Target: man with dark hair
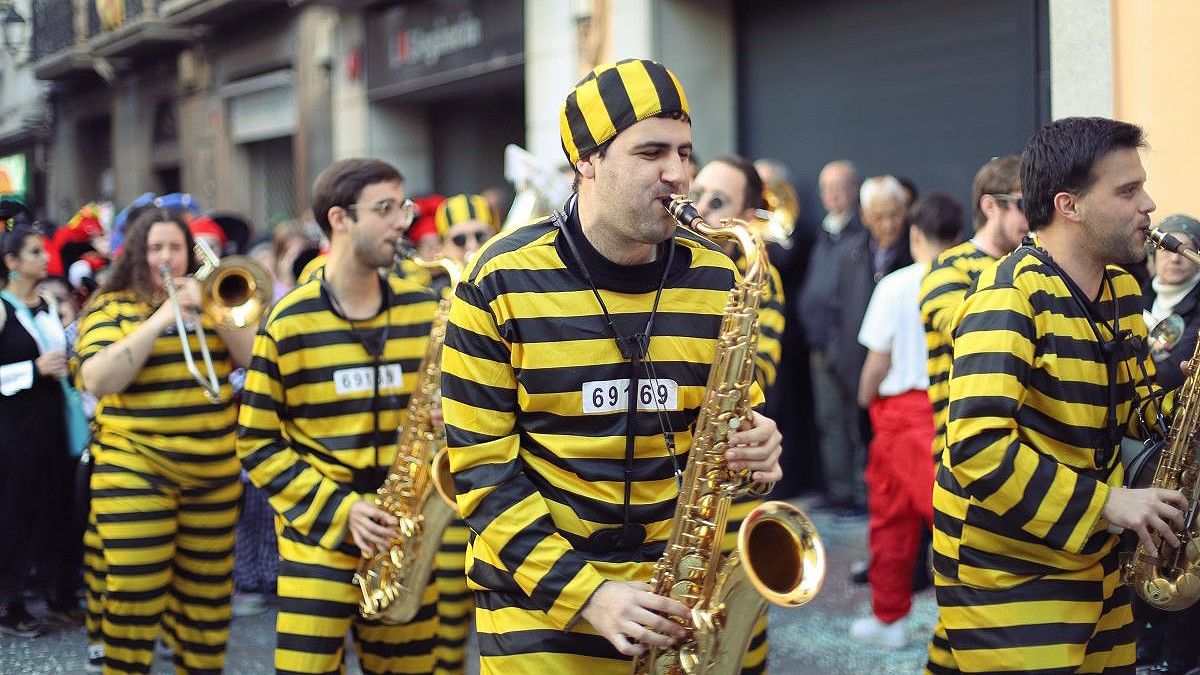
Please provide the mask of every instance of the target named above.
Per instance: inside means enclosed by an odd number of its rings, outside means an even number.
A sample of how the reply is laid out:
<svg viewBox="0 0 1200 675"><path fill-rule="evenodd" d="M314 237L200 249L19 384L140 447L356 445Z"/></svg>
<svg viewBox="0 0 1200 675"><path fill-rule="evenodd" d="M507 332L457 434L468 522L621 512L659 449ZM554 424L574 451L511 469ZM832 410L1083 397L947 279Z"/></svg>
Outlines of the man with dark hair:
<svg viewBox="0 0 1200 675"><path fill-rule="evenodd" d="M1128 588L1121 584L1115 528L1127 528L1152 549L1152 533L1175 546L1188 502L1180 492L1153 488L1127 490L1118 448L1122 434L1141 435L1136 414L1151 393L1154 364L1142 347L1146 334L1136 280L1115 264L1144 258L1145 234L1155 205L1144 189L1146 177L1138 152L1144 145L1140 127L1103 118L1066 118L1043 126L1026 145L1020 165L1026 215L1036 237L978 276L977 287L959 307L950 380L947 437L934 488L934 567L940 616L930 646L929 672L1131 672L1135 656Z"/></svg>
<svg viewBox="0 0 1200 675"><path fill-rule="evenodd" d="M727 218L737 218L753 225L762 223L755 213L763 204L762 194L763 184L753 164L739 156L730 155L718 157L705 164L696 177L690 194L700 215L707 222L714 225ZM760 330L756 360L756 378L768 397L775 383L781 352L780 338L784 329L782 281L773 265L770 270L769 295L763 300L759 310ZM727 243L725 252L740 256L735 246ZM738 257L739 270L744 270L745 259Z"/></svg>
<svg viewBox="0 0 1200 675"><path fill-rule="evenodd" d="M868 576L872 591L872 615L854 621L849 632L853 639L894 649L905 644L904 618L911 608L913 571L923 549L923 532L933 524L930 497L933 481L933 465L927 453L935 430L927 390L925 337L919 314L919 286L928 266L940 252L958 240L963 222L963 209L953 198L937 193L917 200L909 212L909 244L914 263L886 276L875 286L857 336L860 344L868 350L857 391L858 406L868 410L873 431L865 477L868 489L870 561Z"/></svg>
<svg viewBox="0 0 1200 675"><path fill-rule="evenodd" d="M949 248L939 255L922 281L920 295L921 316L925 327L928 350L929 395L935 416L936 432L932 452L935 458L940 454L944 444L948 401L948 382L952 360L951 352L953 320L956 310L980 272L1017 247L1029 229L1021 208L1020 159L1016 154L991 159L978 170L973 181L972 216L975 233L972 238Z"/></svg>
<svg viewBox="0 0 1200 675"><path fill-rule="evenodd" d="M472 531L467 583L475 590L482 673L510 675L577 672L599 675L629 673L628 659L652 646L667 647L684 636L684 628L668 617L688 616L687 605L652 592L645 583L664 550L679 492L675 470L683 470L692 442L689 429L700 411L729 290L739 278L733 262L716 244L676 224L661 202L670 194L686 193L690 185L691 121L683 87L661 63L632 59L596 67L568 94L560 116L564 151L579 177L579 188L558 214L497 235L481 249L457 287L444 347L442 391L450 458L460 510ZM755 481L777 481L780 436L773 421L755 412L731 440L730 466L750 470ZM765 668L766 642L758 639L744 661L752 673ZM762 405L761 389L750 386L752 405Z"/></svg>
<svg viewBox="0 0 1200 675"><path fill-rule="evenodd" d="M396 453L396 440L424 351L437 299L426 289L380 271L391 267L395 245L412 223L413 211L399 172L385 161L352 158L333 164L319 175L314 189L313 214L332 242L327 261L316 277L292 290L278 302L256 337L239 420L238 454L253 483L266 492L280 519L276 670L291 673L331 673L343 668L345 634L352 629L364 673L428 673L434 670L437 589L432 582L423 588L422 606L412 623L394 626L360 618L358 603L363 594L351 581L361 557L385 550L396 533L397 519L371 501Z"/></svg>

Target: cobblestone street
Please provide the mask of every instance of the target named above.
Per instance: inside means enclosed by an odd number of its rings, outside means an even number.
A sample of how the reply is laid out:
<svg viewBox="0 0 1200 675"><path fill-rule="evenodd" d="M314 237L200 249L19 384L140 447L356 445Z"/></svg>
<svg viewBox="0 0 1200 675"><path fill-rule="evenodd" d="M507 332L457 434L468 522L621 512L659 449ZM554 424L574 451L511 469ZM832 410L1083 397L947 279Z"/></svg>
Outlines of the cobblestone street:
<svg viewBox="0 0 1200 675"><path fill-rule="evenodd" d="M803 608L788 610L772 608L770 628L770 672L775 675L919 673L924 663L926 643L934 622L935 605L931 589L918 594L913 611L906 621L910 646L897 652L856 644L846 637L851 621L869 611L868 587L851 584L848 577L851 564L866 557L866 518L843 520L819 512L814 518L827 548L829 568L825 584L817 599ZM58 629L34 640L0 637L0 674L21 675L48 673L82 673L85 661L85 643L82 628ZM234 620L225 673L232 675L272 673L274 612ZM168 659L159 658L154 673L174 672ZM348 672L356 674L361 671L352 665ZM34 606L35 615L43 608Z"/></svg>

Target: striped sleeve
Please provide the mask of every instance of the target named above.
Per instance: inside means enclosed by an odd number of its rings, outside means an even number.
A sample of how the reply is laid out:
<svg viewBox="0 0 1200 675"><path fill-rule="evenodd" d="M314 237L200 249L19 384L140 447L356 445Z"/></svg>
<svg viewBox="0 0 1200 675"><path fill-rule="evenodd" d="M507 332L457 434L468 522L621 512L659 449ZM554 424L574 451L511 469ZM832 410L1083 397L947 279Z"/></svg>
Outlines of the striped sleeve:
<svg viewBox="0 0 1200 675"><path fill-rule="evenodd" d="M776 381L781 354L781 337L785 327L783 286L778 271L773 265L769 265L769 280L767 297L763 300L759 310L759 323L760 331L755 362L756 366L756 380L763 391L769 391Z"/></svg>
<svg viewBox="0 0 1200 675"><path fill-rule="evenodd" d="M255 338L239 414L238 454L252 482L267 493L272 506L292 528L328 549L336 549L345 539L350 508L361 496L326 476L294 449L283 432L280 413L285 407L284 386L280 375L278 346L267 325Z"/></svg>
<svg viewBox="0 0 1200 675"><path fill-rule="evenodd" d="M979 504L1051 547L1074 554L1081 553L1090 536L1097 531L1109 490L1108 486L1021 442L1016 415L1024 403L1035 356L1036 328L1031 305L1018 289L1007 286L992 286L967 296L955 335L947 439L949 467L958 484Z"/></svg>
<svg viewBox="0 0 1200 675"><path fill-rule="evenodd" d="M515 425L519 394L508 343L504 341L484 293L473 282L459 282L451 310L443 356L443 406L450 457L460 511L476 535L474 546L477 565L485 550L493 553L491 563L509 573L527 596L560 629L568 629L605 578L558 532L545 499L526 473L520 454L521 438Z"/></svg>
<svg viewBox="0 0 1200 675"><path fill-rule="evenodd" d="M972 283L969 275L951 264L945 264L934 268L922 279L920 306L923 321L927 328L941 333L948 341L951 337L955 312Z"/></svg>
<svg viewBox="0 0 1200 675"><path fill-rule="evenodd" d="M118 317L112 312L118 303L105 301L100 301L81 320L71 362L71 369L77 389L84 390L80 372L82 365L90 358L125 336L121 329Z"/></svg>

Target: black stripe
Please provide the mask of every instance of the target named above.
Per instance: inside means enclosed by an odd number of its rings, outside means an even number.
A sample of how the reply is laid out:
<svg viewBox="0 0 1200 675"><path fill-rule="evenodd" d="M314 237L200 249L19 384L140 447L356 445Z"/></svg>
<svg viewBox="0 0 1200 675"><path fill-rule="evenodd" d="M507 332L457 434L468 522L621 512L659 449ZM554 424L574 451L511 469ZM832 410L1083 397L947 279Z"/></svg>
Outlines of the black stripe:
<svg viewBox="0 0 1200 675"><path fill-rule="evenodd" d="M660 111L682 111L682 105L680 92L665 68L658 64L645 64L645 70L654 86L660 104Z"/></svg>
<svg viewBox="0 0 1200 675"><path fill-rule="evenodd" d="M1068 644L1079 645L1088 643L1095 626L1092 620L1099 617L1088 617L1081 623L1052 622L1022 625L1009 625L997 628L963 629L947 630L950 640L956 650L998 650L1017 647L1022 648Z"/></svg>
<svg viewBox="0 0 1200 675"><path fill-rule="evenodd" d="M604 638L599 636L547 629L511 631L501 633L485 633L481 631L478 635L480 656L492 657L522 654L555 653L571 654L605 659L630 660L623 656Z"/></svg>
<svg viewBox="0 0 1200 675"><path fill-rule="evenodd" d="M565 104L565 112L571 136L578 158L582 158L591 152L597 145L596 140L591 133L579 104L576 87L568 94Z"/></svg>
<svg viewBox="0 0 1200 675"><path fill-rule="evenodd" d="M638 120L626 86L620 75L619 69L614 67L597 74L597 82L601 100L606 115L617 132L635 124Z"/></svg>

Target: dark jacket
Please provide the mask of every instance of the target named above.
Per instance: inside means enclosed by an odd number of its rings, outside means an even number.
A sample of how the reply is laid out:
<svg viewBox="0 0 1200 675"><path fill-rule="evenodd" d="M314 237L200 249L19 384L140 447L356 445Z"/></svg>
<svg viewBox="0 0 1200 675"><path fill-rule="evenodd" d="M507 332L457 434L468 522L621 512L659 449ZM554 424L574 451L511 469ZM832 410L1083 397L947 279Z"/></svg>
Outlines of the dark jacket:
<svg viewBox="0 0 1200 675"><path fill-rule="evenodd" d="M836 238L818 226L801 287L800 298L796 306L798 319L803 326L809 350L825 351L833 337L831 326L837 306L838 261L844 250L855 242L858 235L866 235L866 231L856 211Z"/></svg>
<svg viewBox="0 0 1200 675"><path fill-rule="evenodd" d="M869 232L863 230L849 237L839 252L833 295L835 303L829 327L831 339L826 348L826 356L840 382L851 395L857 392L862 367L868 350L858 342L858 335L867 306L877 282L885 276L912 263L907 238L903 236L893 247L891 256L883 267L875 269L873 245Z"/></svg>
<svg viewBox="0 0 1200 675"><path fill-rule="evenodd" d="M1180 364L1192 356L1197 344L1197 333L1200 329L1200 284L1197 284L1173 309L1173 313L1184 319L1185 327L1179 342L1168 350L1168 355L1164 360L1156 362L1156 380L1161 387L1167 390L1175 389L1182 384L1184 378ZM1143 285L1143 310L1148 311L1152 308L1156 295L1151 284L1148 282Z"/></svg>

